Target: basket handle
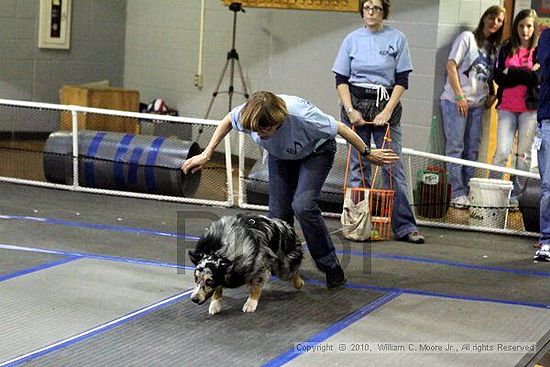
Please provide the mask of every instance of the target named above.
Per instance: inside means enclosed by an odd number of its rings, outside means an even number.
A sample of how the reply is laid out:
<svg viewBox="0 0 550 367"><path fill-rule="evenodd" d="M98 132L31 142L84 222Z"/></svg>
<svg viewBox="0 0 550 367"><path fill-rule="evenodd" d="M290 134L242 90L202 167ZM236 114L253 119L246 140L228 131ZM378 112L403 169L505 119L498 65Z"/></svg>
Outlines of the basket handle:
<svg viewBox="0 0 550 367"><path fill-rule="evenodd" d="M381 149L386 149L387 145L391 145L391 140L392 142L391 135L390 124L386 122L387 128L386 126L386 131L384 136L382 145ZM391 173L392 169L390 164L390 167L388 168L389 184L389 189L393 189L393 176ZM376 166L372 181L374 186L378 177L381 166Z"/></svg>
<svg viewBox="0 0 550 367"><path fill-rule="evenodd" d="M352 149L354 149L351 144L348 144L348 149L346 159L346 167L344 177L343 190L344 196L346 191L348 181L350 165L350 158L352 153ZM366 182L365 175L363 167L361 154L357 151L359 165L360 167L361 175L362 187L366 189ZM352 131L356 131L355 127L356 126L352 125Z"/></svg>
<svg viewBox="0 0 550 367"><path fill-rule="evenodd" d="M347 186L349 174L350 159L352 152L353 147L349 144L348 148L346 160L346 168L344 176L344 180L343 193L345 194ZM381 149L386 149L388 145L391 145L391 135L390 124L386 123L387 126L382 145ZM366 184L365 175L362 162L362 157L358 150L357 152L359 165L361 170L362 186L363 188L367 188ZM389 173L389 189L393 189L393 176L391 173L392 170L391 165L388 169ZM380 166L377 165L374 173L372 182L374 186L378 177L379 173ZM353 124L352 129L355 133L355 127Z"/></svg>

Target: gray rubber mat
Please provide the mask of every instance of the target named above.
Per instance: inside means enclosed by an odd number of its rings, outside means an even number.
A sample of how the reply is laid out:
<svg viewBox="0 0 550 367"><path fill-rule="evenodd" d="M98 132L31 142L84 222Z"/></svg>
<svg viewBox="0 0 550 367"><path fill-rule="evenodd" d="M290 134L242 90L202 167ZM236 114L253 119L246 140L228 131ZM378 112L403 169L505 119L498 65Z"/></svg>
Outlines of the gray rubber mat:
<svg viewBox="0 0 550 367"><path fill-rule="evenodd" d="M0 364L73 336L165 299L189 288L191 273L178 274L176 269L117 262L88 260L82 259L0 282L0 323L2 331L0 335Z"/></svg>
<svg viewBox="0 0 550 367"><path fill-rule="evenodd" d="M0 277L34 268L44 266L59 260L63 259L63 257L52 254L41 253L0 249Z"/></svg>
<svg viewBox="0 0 550 367"><path fill-rule="evenodd" d="M346 289L328 291L321 287L307 285L303 290L296 291L287 282L275 281L263 292L257 311L252 314L242 313L241 308L246 299L246 288L224 291L223 308L222 313L212 316L208 314L208 304L197 306L188 299L179 302L76 344L31 361L28 365L37 366L236 366L259 366L292 348L294 343L306 340L378 297L380 293L357 291Z"/></svg>
<svg viewBox="0 0 550 367"><path fill-rule="evenodd" d="M494 367L525 365L534 354L501 352L497 352L498 344L509 345L513 343L535 343L539 349L548 341L550 326L550 310L530 307L410 295L401 295L382 307L327 339L325 345L333 345L335 350L344 342L351 351L353 343L361 344L366 342L371 352L357 352L305 353L289 362L287 366L411 366L475 366ZM450 343L461 348L466 343L470 349L460 353L445 351L430 353L419 353L421 344L427 347L445 344ZM385 353L378 353L384 346L388 348ZM391 346L402 346L406 349L402 351Z"/></svg>

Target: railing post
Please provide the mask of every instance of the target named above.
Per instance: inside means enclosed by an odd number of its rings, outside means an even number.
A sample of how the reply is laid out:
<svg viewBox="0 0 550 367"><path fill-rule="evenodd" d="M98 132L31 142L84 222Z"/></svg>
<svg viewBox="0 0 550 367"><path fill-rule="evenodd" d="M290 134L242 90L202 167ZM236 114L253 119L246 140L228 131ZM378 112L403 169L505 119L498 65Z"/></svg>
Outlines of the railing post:
<svg viewBox="0 0 550 367"><path fill-rule="evenodd" d="M73 172L73 186L78 187L79 185L79 162L78 155L79 157L78 144L78 115L77 111L73 108L71 108L72 126L72 150Z"/></svg>

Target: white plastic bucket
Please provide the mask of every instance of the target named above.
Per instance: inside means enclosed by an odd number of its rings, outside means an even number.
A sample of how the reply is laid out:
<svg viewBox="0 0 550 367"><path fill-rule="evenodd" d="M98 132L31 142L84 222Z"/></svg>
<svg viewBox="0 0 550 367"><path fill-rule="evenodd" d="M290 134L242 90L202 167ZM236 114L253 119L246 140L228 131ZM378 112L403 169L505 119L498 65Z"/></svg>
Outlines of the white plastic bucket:
<svg viewBox="0 0 550 367"><path fill-rule="evenodd" d="M470 205L469 214L469 222L471 226L479 226L495 228L505 228L507 222L508 208L510 196L513 186L513 182L504 180L483 178L472 178L469 183L470 190L469 195L469 201Z"/></svg>

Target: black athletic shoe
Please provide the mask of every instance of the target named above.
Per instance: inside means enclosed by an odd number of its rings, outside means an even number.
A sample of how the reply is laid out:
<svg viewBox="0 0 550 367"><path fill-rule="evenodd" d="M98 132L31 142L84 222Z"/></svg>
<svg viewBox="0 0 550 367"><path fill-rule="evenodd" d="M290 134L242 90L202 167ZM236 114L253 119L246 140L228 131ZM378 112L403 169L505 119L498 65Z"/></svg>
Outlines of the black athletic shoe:
<svg viewBox="0 0 550 367"><path fill-rule="evenodd" d="M337 267L326 272L326 284L328 289L331 289L337 287L342 286L346 283L347 279L346 278L343 270L341 266L337 264Z"/></svg>

